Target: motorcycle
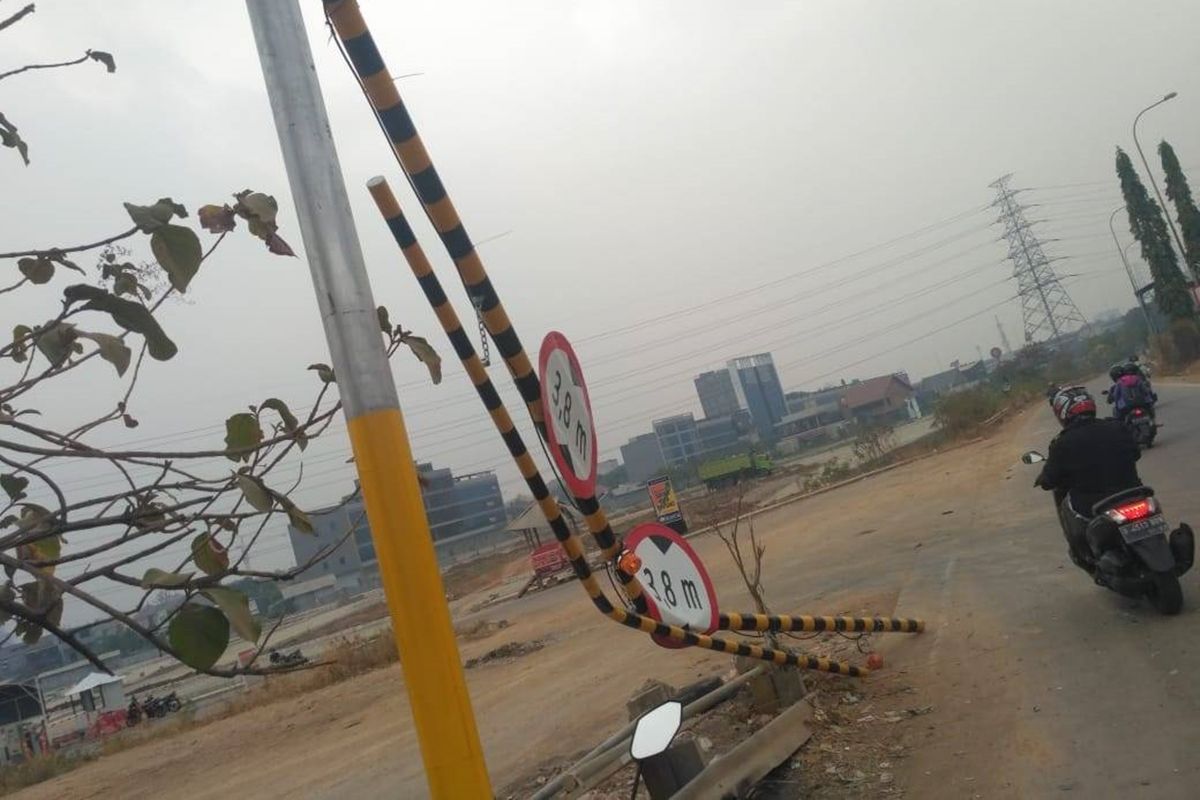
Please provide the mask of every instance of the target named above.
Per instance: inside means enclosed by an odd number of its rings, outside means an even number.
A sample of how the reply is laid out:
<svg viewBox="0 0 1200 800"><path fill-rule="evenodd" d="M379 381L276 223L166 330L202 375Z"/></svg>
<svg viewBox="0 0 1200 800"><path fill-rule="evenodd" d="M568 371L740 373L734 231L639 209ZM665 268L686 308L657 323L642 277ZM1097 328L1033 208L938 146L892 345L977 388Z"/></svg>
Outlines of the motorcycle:
<svg viewBox="0 0 1200 800"><path fill-rule="evenodd" d="M309 659L303 655L298 648L289 653L281 653L276 650L272 650L269 656L270 665L281 667L298 666L303 665L308 663Z"/></svg>
<svg viewBox="0 0 1200 800"><path fill-rule="evenodd" d="M182 705L177 693L173 692L163 697L148 696L141 705L143 714L147 719L164 717L168 714L181 711Z"/></svg>
<svg viewBox="0 0 1200 800"><path fill-rule="evenodd" d="M1140 406L1134 406L1125 414L1124 423L1130 427L1139 446L1148 449L1153 446L1159 425L1155 422L1152 408Z"/></svg>
<svg viewBox="0 0 1200 800"><path fill-rule="evenodd" d="M1146 597L1160 614L1171 615L1179 613L1183 600L1179 577L1192 568L1194 557L1194 531L1184 522L1171 532L1152 488L1139 486L1112 495L1095 504L1087 517L1069 520L1065 512L1059 516L1069 543L1075 540L1066 526L1076 523L1084 526L1083 533L1091 553L1081 556L1072 550L1072 560L1091 574L1097 584L1130 598ZM1040 453L1031 450L1021 457L1024 464L1033 464L1046 460Z"/></svg>
<svg viewBox="0 0 1200 800"><path fill-rule="evenodd" d="M1127 409L1121 416L1121 421L1129 427L1139 447L1146 449L1153 447L1159 425L1156 420L1155 412L1153 404L1136 404ZM1113 403L1112 396L1109 390L1104 390L1103 395L1107 398L1109 403Z"/></svg>

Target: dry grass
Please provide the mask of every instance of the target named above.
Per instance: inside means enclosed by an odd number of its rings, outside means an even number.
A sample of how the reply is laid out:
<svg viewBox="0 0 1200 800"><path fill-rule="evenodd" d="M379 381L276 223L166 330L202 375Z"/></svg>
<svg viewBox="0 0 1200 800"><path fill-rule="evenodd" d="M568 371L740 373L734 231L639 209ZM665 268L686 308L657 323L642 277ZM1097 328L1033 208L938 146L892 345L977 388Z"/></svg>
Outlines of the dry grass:
<svg viewBox="0 0 1200 800"><path fill-rule="evenodd" d="M0 772L0 796L7 795L29 786L45 781L72 770L93 759L91 755L65 755L58 753L51 753L36 757L19 765L5 767Z"/></svg>

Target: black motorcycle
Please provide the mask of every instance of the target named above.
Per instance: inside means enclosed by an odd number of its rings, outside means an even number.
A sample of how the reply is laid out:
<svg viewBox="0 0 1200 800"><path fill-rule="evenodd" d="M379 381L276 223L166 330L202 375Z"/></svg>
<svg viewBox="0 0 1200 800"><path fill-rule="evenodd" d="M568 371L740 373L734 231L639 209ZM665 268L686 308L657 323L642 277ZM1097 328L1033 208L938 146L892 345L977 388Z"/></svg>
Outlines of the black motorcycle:
<svg viewBox="0 0 1200 800"><path fill-rule="evenodd" d="M182 705L176 693L174 692L162 697L148 696L141 704L143 714L147 719L164 717L168 714L181 711Z"/></svg>
<svg viewBox="0 0 1200 800"><path fill-rule="evenodd" d="M1159 425L1156 420L1155 405L1151 402L1132 404L1120 417L1121 421L1129 427L1139 447L1146 449L1153 447ZM1104 390L1103 393L1111 404L1113 400L1109 390Z"/></svg>
<svg viewBox="0 0 1200 800"><path fill-rule="evenodd" d="M299 649L295 649L289 653L281 653L276 650L272 650L269 656L270 665L278 667L291 667L300 666L308 663L308 658L303 655Z"/></svg>
<svg viewBox="0 0 1200 800"><path fill-rule="evenodd" d="M1170 616L1181 611L1183 599L1179 578L1192 567L1194 556L1194 532L1185 522L1172 532L1151 487L1141 486L1120 492L1102 500L1089 510L1090 516L1070 519L1070 512L1061 512L1060 517L1069 543L1077 539L1066 526L1081 525L1090 553L1078 553L1071 548L1072 561L1091 574L1095 582L1124 596L1135 598L1146 597L1159 612ZM1024 463L1033 464L1046 460L1039 452L1031 451L1021 456Z"/></svg>

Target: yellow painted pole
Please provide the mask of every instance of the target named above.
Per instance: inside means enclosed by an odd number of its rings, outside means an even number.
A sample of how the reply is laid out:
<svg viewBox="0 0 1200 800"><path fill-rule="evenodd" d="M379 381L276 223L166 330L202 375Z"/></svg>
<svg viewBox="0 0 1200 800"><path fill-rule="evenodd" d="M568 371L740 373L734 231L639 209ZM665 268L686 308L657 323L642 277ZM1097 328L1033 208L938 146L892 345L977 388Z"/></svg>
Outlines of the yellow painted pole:
<svg viewBox="0 0 1200 800"><path fill-rule="evenodd" d="M297 0L246 0L346 419L427 779L432 796L440 800L486 800L492 794L396 390L378 327L376 310Z"/></svg>

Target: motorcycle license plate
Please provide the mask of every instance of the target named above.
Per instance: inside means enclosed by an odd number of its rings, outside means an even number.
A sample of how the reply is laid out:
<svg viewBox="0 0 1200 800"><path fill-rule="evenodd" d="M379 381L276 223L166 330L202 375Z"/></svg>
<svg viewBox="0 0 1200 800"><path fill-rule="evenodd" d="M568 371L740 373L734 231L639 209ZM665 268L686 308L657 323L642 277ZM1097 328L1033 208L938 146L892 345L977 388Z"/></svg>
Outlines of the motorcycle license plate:
<svg viewBox="0 0 1200 800"><path fill-rule="evenodd" d="M1120 525L1119 530L1126 544L1132 544L1156 536L1168 534L1168 525L1165 519L1159 515L1150 518Z"/></svg>

